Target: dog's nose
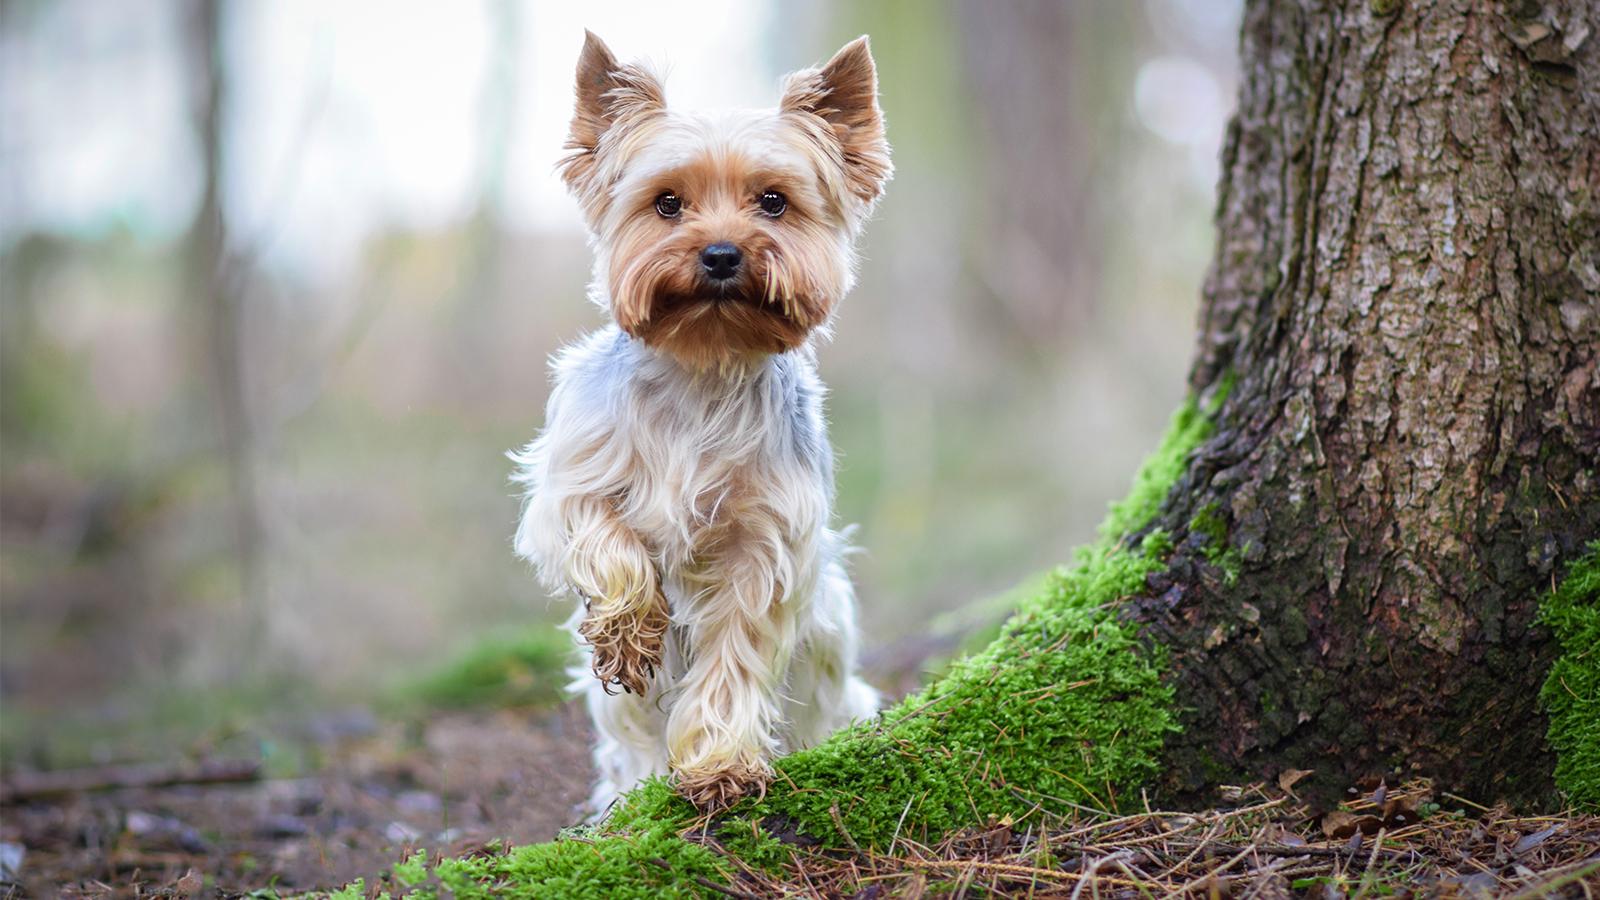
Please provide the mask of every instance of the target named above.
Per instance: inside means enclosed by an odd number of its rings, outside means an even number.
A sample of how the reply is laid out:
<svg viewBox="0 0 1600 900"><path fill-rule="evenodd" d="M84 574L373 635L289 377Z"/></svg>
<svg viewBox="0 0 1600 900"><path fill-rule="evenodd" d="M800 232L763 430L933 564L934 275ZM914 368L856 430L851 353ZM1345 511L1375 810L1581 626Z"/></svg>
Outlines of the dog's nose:
<svg viewBox="0 0 1600 900"><path fill-rule="evenodd" d="M715 280L723 280L733 277L737 272L742 261L742 254L736 246L728 242L717 242L706 247L701 254L702 265L708 277Z"/></svg>

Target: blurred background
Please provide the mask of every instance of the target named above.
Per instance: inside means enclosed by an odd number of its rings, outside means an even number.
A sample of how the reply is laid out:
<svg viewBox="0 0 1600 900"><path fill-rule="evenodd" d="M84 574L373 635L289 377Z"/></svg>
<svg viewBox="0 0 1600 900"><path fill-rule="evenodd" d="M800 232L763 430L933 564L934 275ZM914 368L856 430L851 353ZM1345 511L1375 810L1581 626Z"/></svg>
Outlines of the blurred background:
<svg viewBox="0 0 1600 900"><path fill-rule="evenodd" d="M0 0L0 736L7 766L46 767L159 755L218 717L245 724L290 709L355 708L481 643L562 619L508 547L517 511L504 452L528 440L541 423L550 354L602 320L583 297L589 259L577 211L552 173L564 137L582 28L595 29L622 58L648 57L667 69L670 102L694 105L772 105L782 73L822 60L855 34L871 34L898 174L865 238L863 274L820 358L839 457L839 516L860 526L855 568L868 644L880 660L948 614L1069 558L1125 484L1182 396L1200 280L1212 247L1210 216L1221 136L1234 93L1238 0L786 2L782 0L621 3Z"/></svg>

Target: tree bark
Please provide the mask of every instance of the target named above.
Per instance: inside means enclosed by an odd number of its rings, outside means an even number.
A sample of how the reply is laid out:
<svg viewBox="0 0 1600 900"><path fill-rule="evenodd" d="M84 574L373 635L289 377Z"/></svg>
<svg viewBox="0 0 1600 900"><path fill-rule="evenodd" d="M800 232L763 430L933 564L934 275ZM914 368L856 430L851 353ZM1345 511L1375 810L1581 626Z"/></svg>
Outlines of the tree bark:
<svg viewBox="0 0 1600 900"><path fill-rule="evenodd" d="M1541 595L1600 530L1600 43L1600 17L1587 2L1278 2L1248 3L1241 37L1243 87L1224 150L1217 211L1218 247L1204 293L1192 386L1200 396L1229 385L1214 434L1192 457L1150 527L1172 534L1177 550L1124 615L1170 651L1185 730L1169 744L1168 792L1191 797L1227 778L1269 777L1282 768L1315 769L1314 792L1339 792L1360 776L1427 774L1470 796L1536 803L1552 798L1552 760L1536 698L1556 648L1535 620Z"/></svg>

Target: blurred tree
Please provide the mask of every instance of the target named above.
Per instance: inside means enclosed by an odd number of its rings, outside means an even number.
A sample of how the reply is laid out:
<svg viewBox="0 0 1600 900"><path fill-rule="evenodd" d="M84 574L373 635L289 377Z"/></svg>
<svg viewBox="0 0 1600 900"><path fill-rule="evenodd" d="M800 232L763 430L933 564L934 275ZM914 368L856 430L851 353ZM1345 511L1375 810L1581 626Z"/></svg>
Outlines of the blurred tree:
<svg viewBox="0 0 1600 900"><path fill-rule="evenodd" d="M234 546L243 610L242 633L255 634L264 620L260 563L262 535L254 472L252 431L245 387L240 278L243 268L230 259L221 185L224 177L224 134L227 93L226 49L222 25L224 5L210 0L192 0L187 17L186 43L194 127L200 148L202 196L187 242L187 295L197 306L203 364L211 392L221 455L227 474Z"/></svg>
<svg viewBox="0 0 1600 900"><path fill-rule="evenodd" d="M488 308L505 289L504 272L506 180L520 80L521 48L521 5L507 0L496 0L485 7L490 20L491 39L488 70L483 80L478 108L481 141L476 176L477 206L462 236L468 244L458 291L459 304L455 313L459 322L452 360L466 393L473 396L486 390L502 377L493 367L485 366L496 323Z"/></svg>
<svg viewBox="0 0 1600 900"><path fill-rule="evenodd" d="M1105 104L1106 87L1119 81L1103 77L1110 58L1125 62L1138 7L1132 4L1079 4L1042 0L996 3L963 0L956 5L963 47L976 94L975 115L984 123L995 218L986 226L973 270L1010 313L1015 333L1030 344L1055 347L1092 312L1099 293L1097 264L1103 249L1094 215L1085 212L1094 194L1090 182L1097 169L1094 107ZM1095 35L1099 47L1080 40L1082 33Z"/></svg>

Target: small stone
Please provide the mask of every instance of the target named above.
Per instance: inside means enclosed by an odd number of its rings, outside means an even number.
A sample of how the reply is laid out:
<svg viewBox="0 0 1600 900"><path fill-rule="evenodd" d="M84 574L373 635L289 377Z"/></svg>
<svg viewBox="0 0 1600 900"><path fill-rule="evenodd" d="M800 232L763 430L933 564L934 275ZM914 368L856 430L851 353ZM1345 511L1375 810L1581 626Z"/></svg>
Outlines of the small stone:
<svg viewBox="0 0 1600 900"><path fill-rule="evenodd" d="M0 844L0 881L13 882L19 880L24 859L26 855L26 849L22 844L6 842Z"/></svg>
<svg viewBox="0 0 1600 900"><path fill-rule="evenodd" d="M297 816L281 814L263 816L256 824L255 832L258 836L266 839L277 840L302 836L308 833L309 829L305 822Z"/></svg>
<svg viewBox="0 0 1600 900"><path fill-rule="evenodd" d="M415 844L422 836L421 832L405 823L398 821L393 821L386 828L384 833L387 840L394 844L407 845Z"/></svg>
<svg viewBox="0 0 1600 900"><path fill-rule="evenodd" d="M416 790L402 792L396 798L396 804L402 811L412 814L435 814L441 811L443 806L441 798L436 794L428 791Z"/></svg>
<svg viewBox="0 0 1600 900"><path fill-rule="evenodd" d="M135 810L129 812L124 821L124 827L127 832L139 838L146 846L175 849L191 853L202 853L210 851L210 845L195 828L175 818Z"/></svg>

